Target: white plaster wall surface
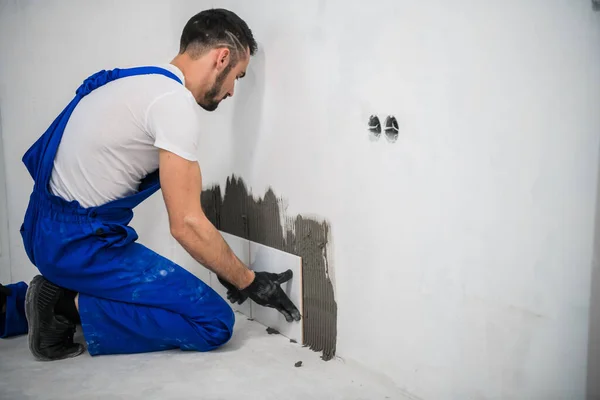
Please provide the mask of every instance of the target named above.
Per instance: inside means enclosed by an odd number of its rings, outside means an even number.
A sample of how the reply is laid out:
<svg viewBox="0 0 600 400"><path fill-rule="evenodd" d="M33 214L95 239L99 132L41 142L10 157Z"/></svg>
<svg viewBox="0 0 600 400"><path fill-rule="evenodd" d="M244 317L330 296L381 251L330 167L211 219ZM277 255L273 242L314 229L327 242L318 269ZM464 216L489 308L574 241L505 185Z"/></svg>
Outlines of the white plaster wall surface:
<svg viewBox="0 0 600 400"><path fill-rule="evenodd" d="M11 276L10 259L9 238L8 219L7 196L7 189L5 175L5 162L4 149L2 139L1 123L2 119L1 110L0 111L0 283L9 284L12 280Z"/></svg>
<svg viewBox="0 0 600 400"><path fill-rule="evenodd" d="M594 252L592 270L590 308L590 312L588 351L587 400L596 400L600 399L600 183L597 186L597 196L595 226L595 238L593 246ZM600 172L597 180L600 182Z"/></svg>
<svg viewBox="0 0 600 400"><path fill-rule="evenodd" d="M0 1L0 105L6 118L1 122L6 152L10 240L14 279L28 278L34 273L23 252L18 231L31 185L19 158L69 100L80 81L99 68L168 61L177 48L178 33L190 15L211 5L232 8L247 20L262 46L247 75L238 85L237 95L207 118L200 158L206 183L222 183L229 173L239 173L258 195L270 186L288 201L288 212L323 216L331 223L333 243L330 252L336 273L338 312L338 354L364 363L389 375L400 387L424 399L585 399L590 283L600 128L600 13L593 13L588 0L508 2L376 0L368 3L337 0L292 2L252 1L106 2L100 8L84 1ZM137 214L141 237L166 254L177 254L178 248L169 238L162 204L155 202ZM371 113L397 115L401 135L395 144L369 141L365 123Z"/></svg>

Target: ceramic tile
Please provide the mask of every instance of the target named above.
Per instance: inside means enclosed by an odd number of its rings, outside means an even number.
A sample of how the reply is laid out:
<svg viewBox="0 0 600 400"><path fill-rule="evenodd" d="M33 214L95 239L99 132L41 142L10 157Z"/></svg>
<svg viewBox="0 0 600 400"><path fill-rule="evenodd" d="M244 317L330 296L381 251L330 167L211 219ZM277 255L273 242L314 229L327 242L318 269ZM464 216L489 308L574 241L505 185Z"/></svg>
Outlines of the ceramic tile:
<svg viewBox="0 0 600 400"><path fill-rule="evenodd" d="M301 257L250 241L250 268L256 271L266 271L276 273L281 273L291 268L294 278L280 286L286 293L302 314L302 261ZM263 307L252 302L252 316L254 320L268 327L276 329L283 335L302 344L302 320L298 322L287 322L283 315L273 308Z"/></svg>
<svg viewBox="0 0 600 400"><path fill-rule="evenodd" d="M221 233L223 237L236 256L247 266L249 263L249 241L245 239L223 232ZM248 298L242 305L232 304L227 299L227 291L223 285L219 282L218 278L214 273L210 272L210 285L218 294L222 296L233 309L242 313L252 319L252 313L251 302Z"/></svg>

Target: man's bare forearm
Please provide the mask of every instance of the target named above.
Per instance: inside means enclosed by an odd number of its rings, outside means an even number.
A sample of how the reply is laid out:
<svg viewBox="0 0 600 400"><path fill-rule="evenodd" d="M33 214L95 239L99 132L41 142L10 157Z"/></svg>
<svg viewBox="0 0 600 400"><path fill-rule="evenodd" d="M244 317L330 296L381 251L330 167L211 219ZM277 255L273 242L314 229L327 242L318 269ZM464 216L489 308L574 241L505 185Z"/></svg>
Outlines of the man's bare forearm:
<svg viewBox="0 0 600 400"><path fill-rule="evenodd" d="M223 279L241 289L246 288L254 279L254 273L250 270L235 256L218 231L206 217L202 210L199 200L201 196L202 181L199 163L187 160L168 151L160 149L159 157L160 182L169 217L171 233L192 257Z"/></svg>
<svg viewBox="0 0 600 400"><path fill-rule="evenodd" d="M246 288L254 279L254 273L236 256L218 231L206 217L203 215L196 217L189 217L185 219L182 229L178 232L173 234L176 239L192 257L216 274L234 285L240 289Z"/></svg>

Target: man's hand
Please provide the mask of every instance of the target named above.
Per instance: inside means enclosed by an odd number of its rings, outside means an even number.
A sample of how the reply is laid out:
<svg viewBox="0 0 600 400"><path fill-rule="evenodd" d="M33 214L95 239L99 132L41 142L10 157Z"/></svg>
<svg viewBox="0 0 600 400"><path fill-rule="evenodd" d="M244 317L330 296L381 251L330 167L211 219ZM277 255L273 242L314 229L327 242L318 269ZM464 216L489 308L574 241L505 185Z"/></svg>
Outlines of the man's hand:
<svg viewBox="0 0 600 400"><path fill-rule="evenodd" d="M220 282L227 290L227 299L232 303L243 304L248 297L248 295L242 292L236 287L220 277L218 277Z"/></svg>
<svg viewBox="0 0 600 400"><path fill-rule="evenodd" d="M281 288L280 285L288 281L293 277L293 273L291 269L279 274L264 272L255 272L255 280L247 287L239 292L246 295L251 298L254 302L262 306L274 308L278 310L285 317L287 322L299 321L301 317L299 311Z"/></svg>

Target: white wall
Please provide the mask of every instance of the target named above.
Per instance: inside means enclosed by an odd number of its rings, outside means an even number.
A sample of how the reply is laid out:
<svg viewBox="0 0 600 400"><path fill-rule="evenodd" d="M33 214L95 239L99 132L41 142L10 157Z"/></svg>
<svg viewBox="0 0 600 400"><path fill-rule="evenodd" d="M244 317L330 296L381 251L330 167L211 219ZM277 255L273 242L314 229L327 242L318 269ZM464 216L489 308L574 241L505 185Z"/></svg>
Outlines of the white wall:
<svg viewBox="0 0 600 400"><path fill-rule="evenodd" d="M591 287L589 332L588 355L588 371L587 378L588 400L596 400L600 399L600 184L597 184L597 195L595 229L595 234L593 246L593 255L592 272ZM600 183L600 172L598 179Z"/></svg>
<svg viewBox="0 0 600 400"><path fill-rule="evenodd" d="M0 283L6 284L12 282L10 263L9 237L8 220L7 195L7 189L5 175L5 160L3 143L2 138L2 114L0 108Z"/></svg>
<svg viewBox="0 0 600 400"><path fill-rule="evenodd" d="M292 2L250 1L104 2L102 7L73 1L1 1L0 5L0 104L6 157L13 279L28 279L34 270L27 261L18 232L31 184L19 157L71 98L81 79L99 68L168 61L176 50L179 32L190 15L212 4L232 8L248 21L262 47L245 79L238 84L236 96L207 118L200 158L206 183L222 183L229 173L239 173L258 195L270 185L289 202L288 213L309 213L327 218L332 225L332 253L338 302L338 355L359 361L391 377L399 386L424 399L584 399L585 387L593 233L600 140L600 14L592 12L589 0L423 1L379 0L366 3L337 0ZM163 253L179 258L184 256L168 237L163 205L158 194L138 215L136 222L143 240ZM370 113L397 115L401 132L397 143L370 142L365 128Z"/></svg>

